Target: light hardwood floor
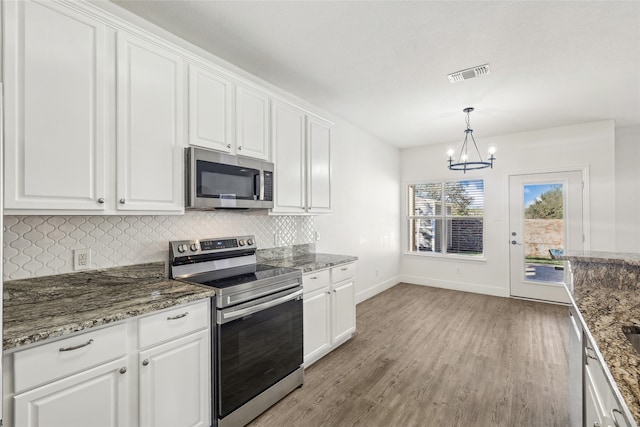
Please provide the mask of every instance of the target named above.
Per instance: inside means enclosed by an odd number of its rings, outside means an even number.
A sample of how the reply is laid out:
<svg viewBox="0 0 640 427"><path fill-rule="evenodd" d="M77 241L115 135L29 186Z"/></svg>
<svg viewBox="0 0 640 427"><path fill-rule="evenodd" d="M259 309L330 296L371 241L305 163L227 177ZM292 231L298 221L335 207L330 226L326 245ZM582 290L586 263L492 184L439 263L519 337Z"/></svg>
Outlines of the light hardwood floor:
<svg viewBox="0 0 640 427"><path fill-rule="evenodd" d="M250 427L295 426L305 427L326 426L469 426L473 427L496 426L568 426L567 307L460 292L407 284L400 284L357 305L357 334L348 342L306 370L304 387L296 390L251 423Z"/></svg>

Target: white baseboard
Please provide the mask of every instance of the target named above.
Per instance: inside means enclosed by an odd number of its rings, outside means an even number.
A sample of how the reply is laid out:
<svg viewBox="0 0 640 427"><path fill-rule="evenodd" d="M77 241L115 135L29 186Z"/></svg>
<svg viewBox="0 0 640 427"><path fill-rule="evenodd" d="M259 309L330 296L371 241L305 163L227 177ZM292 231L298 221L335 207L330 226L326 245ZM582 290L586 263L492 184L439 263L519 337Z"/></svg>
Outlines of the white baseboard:
<svg viewBox="0 0 640 427"><path fill-rule="evenodd" d="M400 282L399 276L395 276L395 277L380 283L371 288L356 294L356 305L386 290L394 286Z"/></svg>
<svg viewBox="0 0 640 427"><path fill-rule="evenodd" d="M399 276L400 282L419 285L428 286L459 291L475 293L494 296L504 297L508 297L508 290L498 287L467 283L442 280L437 280L423 277L406 275Z"/></svg>

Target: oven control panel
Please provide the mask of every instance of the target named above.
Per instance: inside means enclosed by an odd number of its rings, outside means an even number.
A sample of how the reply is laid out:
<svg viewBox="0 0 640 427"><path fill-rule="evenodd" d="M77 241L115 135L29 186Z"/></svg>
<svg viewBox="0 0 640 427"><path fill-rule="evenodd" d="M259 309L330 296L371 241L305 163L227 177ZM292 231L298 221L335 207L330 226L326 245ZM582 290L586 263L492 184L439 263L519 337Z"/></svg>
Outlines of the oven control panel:
<svg viewBox="0 0 640 427"><path fill-rule="evenodd" d="M170 247L172 258L180 257L203 254L225 253L240 250L256 250L255 238L252 234L246 236L242 236L219 238L211 238L195 240L173 241L169 243Z"/></svg>

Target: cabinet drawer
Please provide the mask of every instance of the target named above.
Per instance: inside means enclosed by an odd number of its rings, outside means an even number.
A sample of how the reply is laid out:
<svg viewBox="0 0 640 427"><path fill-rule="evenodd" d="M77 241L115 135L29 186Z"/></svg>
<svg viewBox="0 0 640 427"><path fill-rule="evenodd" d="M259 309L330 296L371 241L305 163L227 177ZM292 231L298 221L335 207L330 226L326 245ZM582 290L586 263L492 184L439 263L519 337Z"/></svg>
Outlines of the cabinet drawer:
<svg viewBox="0 0 640 427"><path fill-rule="evenodd" d="M139 321L139 343L140 347L145 347L187 334L208 327L209 323L208 308L209 298L195 304L178 306L172 309L141 318Z"/></svg>
<svg viewBox="0 0 640 427"><path fill-rule="evenodd" d="M326 269L303 275L303 287L304 293L308 293L321 288L330 284L330 270Z"/></svg>
<svg viewBox="0 0 640 427"><path fill-rule="evenodd" d="M331 268L331 282L336 283L350 278L355 276L356 272L356 267L355 263L345 264L341 265Z"/></svg>
<svg viewBox="0 0 640 427"><path fill-rule="evenodd" d="M126 334L126 324L120 324L90 332L79 334L57 341L14 353L15 393L26 389L61 377L66 376L123 356L127 353Z"/></svg>

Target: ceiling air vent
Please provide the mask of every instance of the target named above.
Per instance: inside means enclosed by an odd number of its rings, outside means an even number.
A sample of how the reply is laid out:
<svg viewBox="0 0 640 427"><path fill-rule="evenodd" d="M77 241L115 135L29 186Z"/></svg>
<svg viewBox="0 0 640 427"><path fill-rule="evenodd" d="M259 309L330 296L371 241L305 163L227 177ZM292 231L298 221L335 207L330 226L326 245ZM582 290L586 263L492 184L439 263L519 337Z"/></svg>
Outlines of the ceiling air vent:
<svg viewBox="0 0 640 427"><path fill-rule="evenodd" d="M449 74L448 77L451 83L455 83L479 76L485 75L490 73L490 68L488 63L486 64L477 66Z"/></svg>

